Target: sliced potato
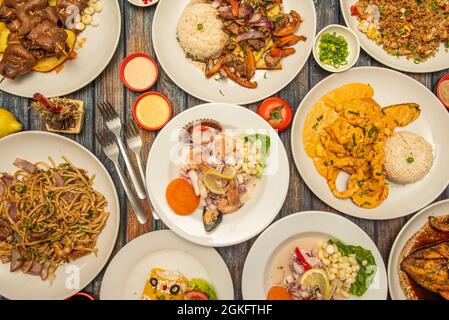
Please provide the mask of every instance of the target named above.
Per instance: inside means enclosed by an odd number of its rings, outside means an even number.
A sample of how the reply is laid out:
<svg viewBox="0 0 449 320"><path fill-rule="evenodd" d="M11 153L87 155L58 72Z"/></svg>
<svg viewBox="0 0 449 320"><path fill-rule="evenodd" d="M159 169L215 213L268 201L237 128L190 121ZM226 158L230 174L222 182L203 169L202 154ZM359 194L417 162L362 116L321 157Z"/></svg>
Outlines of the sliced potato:
<svg viewBox="0 0 449 320"><path fill-rule="evenodd" d="M68 58L69 57L65 56L58 58L54 56L50 57L46 57L41 59L37 62L33 68L34 71L41 72L48 72L53 70L60 65L65 62ZM65 30L68 36L66 40L66 42L71 51L68 52L72 52L75 46L77 38L74 32L66 29L67 30Z"/></svg>
<svg viewBox="0 0 449 320"><path fill-rule="evenodd" d="M7 27L5 23L1 22L0 23L0 53L3 53L5 50L7 46L7 41L9 33L10 35L10 31Z"/></svg>
<svg viewBox="0 0 449 320"><path fill-rule="evenodd" d="M256 68L259 70L281 70L282 68L282 64L280 62L274 67L270 67L266 65L265 59L259 59L261 60L257 61Z"/></svg>
<svg viewBox="0 0 449 320"><path fill-rule="evenodd" d="M276 16L280 14L281 10L281 8L279 4L277 4L267 12L268 17L271 18Z"/></svg>

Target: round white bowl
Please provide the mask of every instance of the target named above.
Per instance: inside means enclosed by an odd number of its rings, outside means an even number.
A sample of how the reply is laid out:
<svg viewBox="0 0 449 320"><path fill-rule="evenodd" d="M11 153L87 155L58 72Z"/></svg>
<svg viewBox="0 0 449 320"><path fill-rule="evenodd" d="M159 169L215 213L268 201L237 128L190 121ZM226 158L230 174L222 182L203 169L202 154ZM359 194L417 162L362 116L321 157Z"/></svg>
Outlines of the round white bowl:
<svg viewBox="0 0 449 320"><path fill-rule="evenodd" d="M341 25L337 25L333 24L326 27L319 32L314 41L313 50L313 55L316 61L320 67L327 71L336 73L345 71L349 69L354 66L357 62L359 58L360 52L360 44L359 40L357 36L353 31L348 28ZM322 35L328 33L335 33L344 37L348 43L349 56L347 58L348 63L346 65L336 68L331 65L327 65L322 63L319 58L319 46Z"/></svg>
<svg viewBox="0 0 449 320"><path fill-rule="evenodd" d="M153 0L147 4L143 4L141 1L137 0L127 0L130 4L140 7L149 7L154 5L158 3L160 1L158 0Z"/></svg>

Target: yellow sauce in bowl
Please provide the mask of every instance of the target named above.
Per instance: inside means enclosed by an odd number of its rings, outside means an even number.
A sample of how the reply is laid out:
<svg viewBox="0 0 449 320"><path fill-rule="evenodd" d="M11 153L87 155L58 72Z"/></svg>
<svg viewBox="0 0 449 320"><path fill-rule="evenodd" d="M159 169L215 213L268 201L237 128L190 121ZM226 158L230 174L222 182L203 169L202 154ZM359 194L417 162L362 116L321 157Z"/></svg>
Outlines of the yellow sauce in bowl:
<svg viewBox="0 0 449 320"><path fill-rule="evenodd" d="M172 109L170 104L166 97L158 93L152 92L143 95L138 98L134 106L133 111L134 118L139 125L143 128L149 130L158 130L162 128L170 119L172 115Z"/></svg>

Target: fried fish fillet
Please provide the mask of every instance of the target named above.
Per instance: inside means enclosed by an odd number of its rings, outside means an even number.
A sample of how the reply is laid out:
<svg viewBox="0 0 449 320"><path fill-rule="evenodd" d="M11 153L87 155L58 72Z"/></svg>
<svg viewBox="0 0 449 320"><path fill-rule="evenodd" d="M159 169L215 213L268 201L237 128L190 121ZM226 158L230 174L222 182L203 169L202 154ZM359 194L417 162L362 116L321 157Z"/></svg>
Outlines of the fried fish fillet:
<svg viewBox="0 0 449 320"><path fill-rule="evenodd" d="M406 257L401 263L401 269L418 285L432 292L442 295L444 298L449 299L449 241L445 241L433 245L416 250Z"/></svg>

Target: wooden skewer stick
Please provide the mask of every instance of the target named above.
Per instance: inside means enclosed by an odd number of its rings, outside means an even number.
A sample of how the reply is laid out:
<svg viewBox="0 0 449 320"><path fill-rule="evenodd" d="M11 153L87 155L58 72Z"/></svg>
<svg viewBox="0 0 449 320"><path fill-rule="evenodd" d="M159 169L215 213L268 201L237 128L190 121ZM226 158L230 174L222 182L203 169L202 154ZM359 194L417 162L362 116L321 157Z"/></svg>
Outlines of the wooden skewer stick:
<svg viewBox="0 0 449 320"><path fill-rule="evenodd" d="M69 55L63 47L62 45L57 42L55 42L55 44L58 48L58 49L62 51L65 56L68 57ZM51 38L51 34L47 31L46 30L46 34Z"/></svg>
<svg viewBox="0 0 449 320"><path fill-rule="evenodd" d="M5 80L5 77L1 77L0 84Z"/></svg>

